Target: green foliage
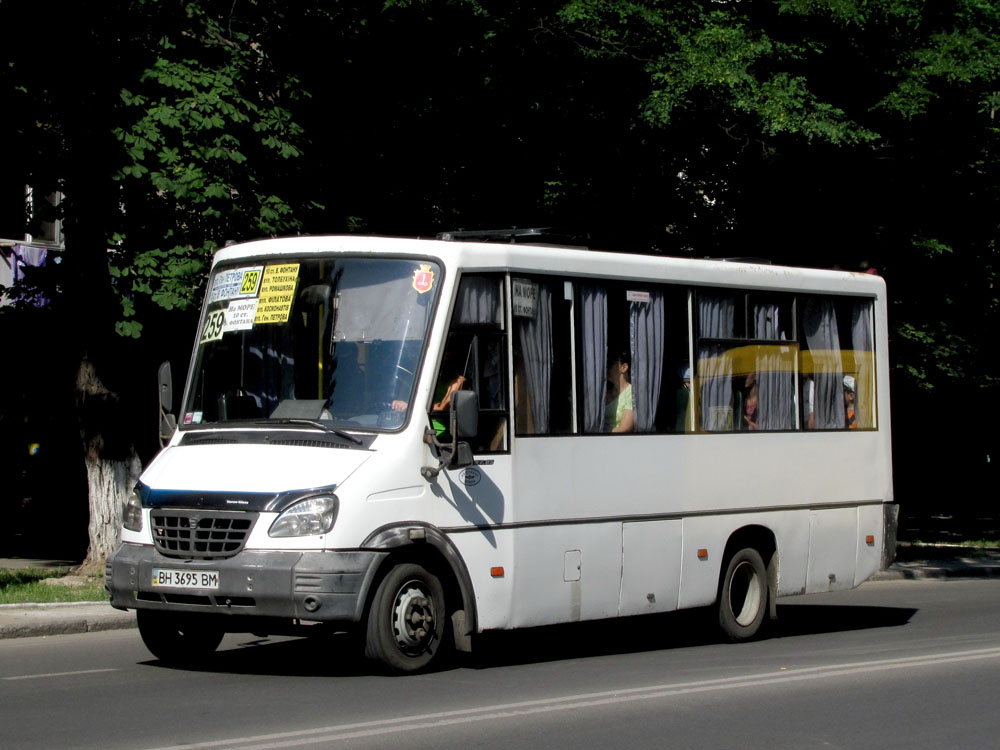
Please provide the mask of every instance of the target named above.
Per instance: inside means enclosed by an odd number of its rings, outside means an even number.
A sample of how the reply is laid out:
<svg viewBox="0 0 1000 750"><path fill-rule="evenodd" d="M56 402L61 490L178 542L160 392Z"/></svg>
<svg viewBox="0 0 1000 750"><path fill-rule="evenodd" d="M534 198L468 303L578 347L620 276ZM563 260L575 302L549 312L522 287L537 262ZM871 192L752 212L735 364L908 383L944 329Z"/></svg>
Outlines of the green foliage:
<svg viewBox="0 0 1000 750"><path fill-rule="evenodd" d="M128 337L138 337L146 320L164 310L185 310L196 302L211 253L227 241L300 231L301 221L289 198L306 140L292 109L308 99L295 70L274 61L271 47L283 43L286 5L273 0L236 4L219 0L122 0L115 2L81 0L49 17L52 9L22 0L13 0L0 6L1 21L46 29L47 43L61 54L38 57L21 34L4 51L11 58L0 67L0 86L12 110L2 124L5 142L18 144L16 161L9 168L37 187L53 181L64 193L67 266L88 279L92 294L102 294L101 275L108 277L118 299L119 319L98 323ZM110 250L106 257L93 249L102 240ZM300 5L295 17L317 12Z"/></svg>
<svg viewBox="0 0 1000 750"><path fill-rule="evenodd" d="M997 198L1000 194L997 114L1000 96L1000 3L964 0L942 5L913 0L780 0L773 2L575 0L562 4L555 29L580 47L585 57L641 69L648 79L645 97L638 102L638 117L690 155L676 175L683 186L701 191L705 198L695 223L670 222L698 244L711 220L733 239L766 244L773 260L811 265L876 266L887 275L893 300L893 359L900 378L920 391L994 388L999 384L989 349L973 332L998 325L996 296Z"/></svg>
<svg viewBox="0 0 1000 750"><path fill-rule="evenodd" d="M643 117L652 124L669 125L677 116L705 106L753 118L767 137L787 133L836 144L867 142L877 139L877 133L852 119L835 103L821 99L812 89L806 76L799 74L804 62L823 54L823 46L815 39L775 34L773 30L756 22L755 4L640 2L600 2L596 0L580 0L566 4L559 14L563 32L577 40L589 55L613 57L623 56L642 61L652 87L642 109Z"/></svg>
<svg viewBox="0 0 1000 750"><path fill-rule="evenodd" d="M899 341L911 345L918 354L907 361L896 365L922 389L931 390L939 386L952 385L969 375L963 363L967 363L975 350L975 346L966 335L953 333L949 324L943 321L936 325L926 323L919 327L909 322L903 322L896 327L895 334Z"/></svg>
<svg viewBox="0 0 1000 750"><path fill-rule="evenodd" d="M996 3L971 0L955 3L951 22L939 26L926 23L929 19L920 12L923 4L915 2L887 3L886 16L908 22L907 46L899 48L899 67L892 75L899 82L878 105L910 119L922 114L951 87L962 87L979 101L981 108L989 109L996 95L995 88L1000 68L1000 38L995 34L1000 25L1000 7Z"/></svg>
<svg viewBox="0 0 1000 750"><path fill-rule="evenodd" d="M162 3L138 3L153 12L146 27L151 49L142 69L120 91L121 108L114 134L126 155L116 175L124 197L111 274L124 282L116 286L122 296L145 300L165 309L185 309L198 302L200 283L212 252L227 240L293 232L301 227L289 202L277 192L282 164L302 156L303 133L288 107L303 96L297 77L277 71L268 55L267 27L282 20L279 3L258 3L242 17L240 6L188 2L182 14ZM135 337L143 329L134 305L123 304L118 333Z"/></svg>
<svg viewBox="0 0 1000 750"><path fill-rule="evenodd" d="M941 4L915 0L565 0L555 5L506 0L390 0L372 5L254 2L137 0L104 4L92 0L80 6L81 39L107 57L101 74L82 74L58 97L59 76L35 77L21 62L0 71L12 110L4 125L11 140L30 134L37 156L75 147L82 128L114 136L100 181L114 181L113 199L99 219L111 252L105 255L115 292L117 330L124 336L147 335L160 312L190 309L197 303L209 255L228 241L300 231L424 235L464 226L557 225L589 230L595 245L700 256L757 255L792 264L853 269L878 268L889 283L896 382L923 394L998 386L988 346L973 332L996 329L1000 107L1000 3L962 0ZM63 110L49 106L78 89L84 93ZM80 118L91 95L106 104Z"/></svg>

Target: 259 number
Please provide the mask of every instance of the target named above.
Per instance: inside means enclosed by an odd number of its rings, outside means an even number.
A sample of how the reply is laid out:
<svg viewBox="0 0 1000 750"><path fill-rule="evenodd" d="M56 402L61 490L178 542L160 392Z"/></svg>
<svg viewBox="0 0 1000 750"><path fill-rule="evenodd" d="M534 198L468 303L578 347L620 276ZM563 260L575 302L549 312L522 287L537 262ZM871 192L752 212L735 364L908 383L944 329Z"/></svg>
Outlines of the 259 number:
<svg viewBox="0 0 1000 750"><path fill-rule="evenodd" d="M220 310L209 313L204 326L200 343L204 343L222 338L225 315L225 310Z"/></svg>

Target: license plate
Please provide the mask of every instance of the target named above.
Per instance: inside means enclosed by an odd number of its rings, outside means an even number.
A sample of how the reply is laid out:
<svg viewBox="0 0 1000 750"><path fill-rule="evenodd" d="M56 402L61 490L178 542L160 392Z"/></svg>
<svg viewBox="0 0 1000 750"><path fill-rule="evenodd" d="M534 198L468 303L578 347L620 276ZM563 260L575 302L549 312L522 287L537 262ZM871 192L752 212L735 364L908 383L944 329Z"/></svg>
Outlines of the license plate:
<svg viewBox="0 0 1000 750"><path fill-rule="evenodd" d="M162 587L215 590L219 588L219 571L193 571L169 569L152 569L152 587Z"/></svg>

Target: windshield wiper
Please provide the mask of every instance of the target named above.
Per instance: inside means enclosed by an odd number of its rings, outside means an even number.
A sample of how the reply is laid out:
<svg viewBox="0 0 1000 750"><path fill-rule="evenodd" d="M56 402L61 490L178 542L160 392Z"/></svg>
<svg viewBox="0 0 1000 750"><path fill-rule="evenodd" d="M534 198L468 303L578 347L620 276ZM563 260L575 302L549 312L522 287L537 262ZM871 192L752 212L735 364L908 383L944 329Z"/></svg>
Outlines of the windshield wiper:
<svg viewBox="0 0 1000 750"><path fill-rule="evenodd" d="M273 418L266 421L258 421L257 424L268 424L301 425L310 426L335 435L358 445L364 445L363 441L357 437L347 432L337 429L325 424L319 420L304 418L289 418Z"/></svg>

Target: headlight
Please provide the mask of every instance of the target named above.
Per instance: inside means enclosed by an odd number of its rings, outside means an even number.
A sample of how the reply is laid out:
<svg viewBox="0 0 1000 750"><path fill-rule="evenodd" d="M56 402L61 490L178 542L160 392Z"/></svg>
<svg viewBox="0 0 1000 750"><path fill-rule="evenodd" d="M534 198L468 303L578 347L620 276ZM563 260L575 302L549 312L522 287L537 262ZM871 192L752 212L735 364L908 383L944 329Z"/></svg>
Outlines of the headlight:
<svg viewBox="0 0 1000 750"><path fill-rule="evenodd" d="M301 501L282 512L273 523L268 532L269 537L295 537L328 533L332 528L335 520L337 509L337 499L333 496L318 496Z"/></svg>
<svg viewBox="0 0 1000 750"><path fill-rule="evenodd" d="M125 529L136 532L141 532L143 526L141 500L137 489L133 489L124 509L123 520L123 525Z"/></svg>

